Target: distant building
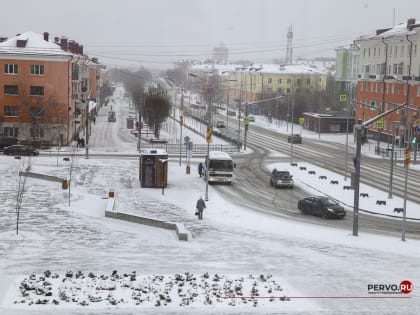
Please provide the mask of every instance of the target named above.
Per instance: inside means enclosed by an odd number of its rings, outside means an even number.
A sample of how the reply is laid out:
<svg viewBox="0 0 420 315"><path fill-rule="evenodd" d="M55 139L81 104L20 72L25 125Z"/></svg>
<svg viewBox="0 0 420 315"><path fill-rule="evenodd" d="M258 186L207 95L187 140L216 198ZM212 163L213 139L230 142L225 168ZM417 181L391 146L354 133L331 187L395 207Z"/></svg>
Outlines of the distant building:
<svg viewBox="0 0 420 315"><path fill-rule="evenodd" d="M356 89L358 77L359 62L360 52L359 48L355 43L348 45L339 47L335 49L336 53L335 90L335 95L337 96L340 107L344 107L346 112L350 113L353 112L350 108L353 108L353 103L349 102L356 98Z"/></svg>
<svg viewBox="0 0 420 315"><path fill-rule="evenodd" d="M220 46L213 49L213 61L220 64L223 63L227 63L229 60L229 51L227 47L226 47L224 43L220 43Z"/></svg>

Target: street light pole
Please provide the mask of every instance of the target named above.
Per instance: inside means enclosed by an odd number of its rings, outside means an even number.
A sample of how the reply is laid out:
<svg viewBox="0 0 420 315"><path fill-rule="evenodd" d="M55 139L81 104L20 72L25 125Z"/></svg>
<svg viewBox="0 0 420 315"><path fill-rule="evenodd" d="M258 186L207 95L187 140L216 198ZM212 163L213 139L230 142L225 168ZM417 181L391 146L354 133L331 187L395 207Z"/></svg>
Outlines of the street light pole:
<svg viewBox="0 0 420 315"><path fill-rule="evenodd" d="M182 136L183 118L183 87L181 90L181 107L180 124L180 141L179 158L179 166L181 166L182 148Z"/></svg>

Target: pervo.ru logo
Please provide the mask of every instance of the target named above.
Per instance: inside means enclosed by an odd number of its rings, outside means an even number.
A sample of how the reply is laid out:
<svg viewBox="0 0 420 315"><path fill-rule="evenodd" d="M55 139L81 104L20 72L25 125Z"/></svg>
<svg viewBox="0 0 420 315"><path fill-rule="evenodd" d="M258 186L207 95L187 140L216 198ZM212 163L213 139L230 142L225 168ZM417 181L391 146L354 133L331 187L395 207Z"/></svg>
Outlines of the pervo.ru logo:
<svg viewBox="0 0 420 315"><path fill-rule="evenodd" d="M368 284L368 293L371 294L408 294L413 291L413 286L411 282L408 280L403 280L399 285L397 284Z"/></svg>

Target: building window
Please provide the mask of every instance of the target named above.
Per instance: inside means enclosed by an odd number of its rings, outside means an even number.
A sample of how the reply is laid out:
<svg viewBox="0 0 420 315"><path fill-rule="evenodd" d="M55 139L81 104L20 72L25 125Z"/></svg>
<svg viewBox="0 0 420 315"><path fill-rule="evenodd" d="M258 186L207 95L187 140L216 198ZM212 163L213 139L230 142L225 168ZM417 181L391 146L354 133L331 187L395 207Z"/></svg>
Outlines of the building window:
<svg viewBox="0 0 420 315"><path fill-rule="evenodd" d="M401 51L400 56L403 57L404 56L404 52L405 46L402 45L401 47Z"/></svg>
<svg viewBox="0 0 420 315"><path fill-rule="evenodd" d="M79 65L77 64L72 64L72 80L78 80L79 76Z"/></svg>
<svg viewBox="0 0 420 315"><path fill-rule="evenodd" d="M287 79L287 84L290 85L291 83L291 79Z"/></svg>
<svg viewBox="0 0 420 315"><path fill-rule="evenodd" d="M272 82L272 78L268 78L268 84L271 84Z"/></svg>
<svg viewBox="0 0 420 315"><path fill-rule="evenodd" d="M398 46L394 46L394 57L397 57L398 51Z"/></svg>
<svg viewBox="0 0 420 315"><path fill-rule="evenodd" d="M19 113L18 106L4 106L4 116L19 116Z"/></svg>
<svg viewBox="0 0 420 315"><path fill-rule="evenodd" d="M19 129L16 127L4 127L3 130L3 136L6 137L18 137L18 133Z"/></svg>
<svg viewBox="0 0 420 315"><path fill-rule="evenodd" d="M374 88L374 85L372 81L370 84L370 92L373 92L374 90L373 86Z"/></svg>
<svg viewBox="0 0 420 315"><path fill-rule="evenodd" d="M386 83L386 94L389 94L389 88L390 84L388 83Z"/></svg>
<svg viewBox="0 0 420 315"><path fill-rule="evenodd" d="M283 80L279 79L278 80L278 84L281 84L281 81Z"/></svg>
<svg viewBox="0 0 420 315"><path fill-rule="evenodd" d="M33 138L43 138L44 136L44 129L40 127L34 127L30 128L30 137Z"/></svg>
<svg viewBox="0 0 420 315"><path fill-rule="evenodd" d="M291 93L290 92L290 88L287 88L287 94Z"/></svg>
<svg viewBox="0 0 420 315"><path fill-rule="evenodd" d="M366 48L364 48L363 51L363 57L367 56L366 55Z"/></svg>
<svg viewBox="0 0 420 315"><path fill-rule="evenodd" d="M395 92L395 86L393 83L391 86L391 94L393 95Z"/></svg>
<svg viewBox="0 0 420 315"><path fill-rule="evenodd" d="M4 67L4 73L7 74L18 74L18 65L16 64L5 64Z"/></svg>
<svg viewBox="0 0 420 315"><path fill-rule="evenodd" d="M368 48L368 57L372 56L371 55L371 48Z"/></svg>
<svg viewBox="0 0 420 315"><path fill-rule="evenodd" d="M400 95L401 91L401 86L399 83L397 86L397 94Z"/></svg>
<svg viewBox="0 0 420 315"><path fill-rule="evenodd" d="M378 84L376 81L375 86L375 92L378 93Z"/></svg>
<svg viewBox="0 0 420 315"><path fill-rule="evenodd" d="M33 96L44 96L44 87L42 86L31 86L30 89L30 95Z"/></svg>
<svg viewBox="0 0 420 315"><path fill-rule="evenodd" d="M414 55L418 54L417 53L417 44L414 44Z"/></svg>
<svg viewBox="0 0 420 315"><path fill-rule="evenodd" d="M7 95L18 95L18 86L16 85L4 85L4 94Z"/></svg>
<svg viewBox="0 0 420 315"><path fill-rule="evenodd" d="M420 96L420 85L418 85L417 88L417 96Z"/></svg>
<svg viewBox="0 0 420 315"><path fill-rule="evenodd" d="M379 47L378 50L378 57L382 56L381 55L381 47Z"/></svg>
<svg viewBox="0 0 420 315"><path fill-rule="evenodd" d="M44 65L31 65L30 68L30 74L33 75L44 75Z"/></svg>

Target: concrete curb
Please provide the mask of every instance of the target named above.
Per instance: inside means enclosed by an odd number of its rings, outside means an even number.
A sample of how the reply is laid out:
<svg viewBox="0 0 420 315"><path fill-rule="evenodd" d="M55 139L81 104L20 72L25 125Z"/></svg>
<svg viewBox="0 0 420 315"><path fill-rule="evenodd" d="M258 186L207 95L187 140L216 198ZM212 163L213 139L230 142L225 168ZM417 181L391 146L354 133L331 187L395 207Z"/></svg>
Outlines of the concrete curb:
<svg viewBox="0 0 420 315"><path fill-rule="evenodd" d="M19 171L19 176L23 176L40 179L57 182L62 182L66 179L55 176L47 175L36 173L31 172L27 171Z"/></svg>
<svg viewBox="0 0 420 315"><path fill-rule="evenodd" d="M105 217L122 220L135 223L151 226L153 227L166 229L170 230L174 230L179 240L187 241L191 238L191 234L188 230L183 223L176 222L176 223L159 220L125 213L119 212L114 211L115 203L115 198L109 198L107 204L105 212Z"/></svg>

